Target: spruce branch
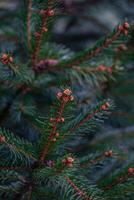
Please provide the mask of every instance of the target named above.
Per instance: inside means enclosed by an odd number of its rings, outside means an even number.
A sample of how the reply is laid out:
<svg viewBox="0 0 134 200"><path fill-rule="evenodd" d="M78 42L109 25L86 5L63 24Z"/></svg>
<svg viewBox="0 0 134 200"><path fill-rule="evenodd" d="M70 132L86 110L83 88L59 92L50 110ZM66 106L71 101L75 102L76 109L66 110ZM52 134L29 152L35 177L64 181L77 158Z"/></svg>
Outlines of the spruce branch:
<svg viewBox="0 0 134 200"><path fill-rule="evenodd" d="M104 153L100 155L96 158L91 160L88 160L84 162L80 163L79 167L80 165L80 168L86 168L90 166L95 165L100 162L101 162L106 159L109 158L115 157L113 156L116 155L112 150L108 150L110 151L105 151Z"/></svg>
<svg viewBox="0 0 134 200"><path fill-rule="evenodd" d="M31 154L24 151L23 149L19 148L13 144L7 143L9 142L5 140L5 142L3 144L14 152L15 151L17 153L19 153L26 157L28 159L32 159L33 161L37 161L35 157Z"/></svg>
<svg viewBox="0 0 134 200"><path fill-rule="evenodd" d="M65 178L68 183L74 190L78 195L79 196L84 197L85 200L94 200L90 197L89 197L87 193L79 188L68 176L65 176Z"/></svg>
<svg viewBox="0 0 134 200"><path fill-rule="evenodd" d="M90 67L85 67L73 66L72 68L77 71L80 72L82 71L86 73L94 73L99 72L112 74L113 70L113 66L109 67L102 65L98 65L100 66L92 68Z"/></svg>
<svg viewBox="0 0 134 200"><path fill-rule="evenodd" d="M114 187L125 182L130 178L133 178L134 176L134 168L129 168L126 174L123 175L119 177L110 184L106 186L105 186L104 190L110 190Z"/></svg>
<svg viewBox="0 0 134 200"><path fill-rule="evenodd" d="M99 43L101 44L96 43L96 44L93 48L89 49L88 49L83 52L78 53L77 56L76 56L73 58L64 63L59 64L58 66L62 67L66 66L64 67L71 67L79 65L84 62L89 60L101 53L105 48L107 48L116 40L123 34L124 35L128 35L129 25L126 21L125 23L122 23L124 24L118 26L111 35L109 35L105 40L105 38Z"/></svg>
<svg viewBox="0 0 134 200"><path fill-rule="evenodd" d="M30 50L31 46L31 24L32 10L32 0L28 0L28 5L27 18L27 33L28 47Z"/></svg>
<svg viewBox="0 0 134 200"><path fill-rule="evenodd" d="M56 118L53 118L49 120L52 122L52 128L49 138L48 136L48 141L44 148L43 149L40 154L40 156L39 160L42 162L44 161L45 157L46 157L48 152L51 145L52 144L53 144L55 137L55 135L57 131L58 125L63 122L64 122L63 114L65 107L69 102L71 99L71 101L73 100L73 96L70 94L72 94L71 90L67 89L62 92L64 93L59 92L57 95L58 98L61 99L60 102L59 109L58 109Z"/></svg>
<svg viewBox="0 0 134 200"><path fill-rule="evenodd" d="M33 56L33 61L32 61L34 65L37 64L38 59L38 55L39 55L41 49L42 41L44 34L45 33L48 31L47 25L47 21L48 17L50 17L54 15L54 10L51 10L51 8L46 9L48 10L41 10L40 13L42 19L41 28L40 26L40 31L35 33L35 37L36 39L35 44L36 42L35 47L35 48Z"/></svg>
<svg viewBox="0 0 134 200"><path fill-rule="evenodd" d="M86 116L77 123L76 122L75 126L74 126L69 130L70 134L72 132L74 132L84 124L88 121L92 119L96 114L102 111L108 110L108 109L110 106L109 102L105 102L104 104L100 105L100 107L98 107L91 113Z"/></svg>

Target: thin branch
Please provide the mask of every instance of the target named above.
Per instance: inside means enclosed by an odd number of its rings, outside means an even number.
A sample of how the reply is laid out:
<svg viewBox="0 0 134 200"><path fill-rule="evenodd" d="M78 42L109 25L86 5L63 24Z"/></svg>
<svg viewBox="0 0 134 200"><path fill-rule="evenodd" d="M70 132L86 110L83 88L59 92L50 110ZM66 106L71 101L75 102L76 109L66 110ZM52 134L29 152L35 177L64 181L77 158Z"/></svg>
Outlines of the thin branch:
<svg viewBox="0 0 134 200"><path fill-rule="evenodd" d="M78 196L82 196L87 200L93 200L91 197L90 198L86 192L82 190L76 185L75 184L69 177L65 176L65 178L69 185L77 192Z"/></svg>
<svg viewBox="0 0 134 200"><path fill-rule="evenodd" d="M28 9L27 22L27 35L28 43L28 47L31 48L31 24L32 10L32 0L28 0Z"/></svg>
<svg viewBox="0 0 134 200"><path fill-rule="evenodd" d="M37 161L37 160L33 155L26 152L22 149L15 146L15 145L7 143L9 142L4 142L5 145L10 149L12 149L16 151L16 152L20 152L22 154L27 158L29 159L30 158L35 161Z"/></svg>
<svg viewBox="0 0 134 200"><path fill-rule="evenodd" d="M85 53L80 53L83 55L80 55L80 54L73 59L69 61L68 61L65 63L61 63L61 66L72 67L76 65L80 65L79 64L91 59L95 57L99 54L106 48L107 48L123 34L126 35L128 35L129 24L126 22L122 24L123 25L118 26L114 33L110 36L105 39L99 47L98 48L98 44L96 44L92 49L86 50L88 51L84 54Z"/></svg>
<svg viewBox="0 0 134 200"><path fill-rule="evenodd" d="M88 115L77 124L72 128L68 131L71 132L73 132L77 130L78 128L91 119L98 113L102 110L107 110L110 105L107 101L105 104L104 102L103 106L102 104L98 110L98 108L92 113L91 113Z"/></svg>
<svg viewBox="0 0 134 200"><path fill-rule="evenodd" d="M43 162L49 150L49 148L51 144L53 141L52 141L54 137L57 130L57 127L59 123L59 122L58 118L59 120L62 116L66 103L67 102L62 101L58 112L57 111L57 116L55 120L55 124L53 126L52 130L48 139L48 142L46 146L45 144L45 146L42 151L41 151L39 160L42 162Z"/></svg>
<svg viewBox="0 0 134 200"><path fill-rule="evenodd" d="M105 186L104 190L109 190L116 186L125 182L130 178L132 178L132 175L128 174L127 174L123 176L122 176L117 179L112 183L106 186Z"/></svg>

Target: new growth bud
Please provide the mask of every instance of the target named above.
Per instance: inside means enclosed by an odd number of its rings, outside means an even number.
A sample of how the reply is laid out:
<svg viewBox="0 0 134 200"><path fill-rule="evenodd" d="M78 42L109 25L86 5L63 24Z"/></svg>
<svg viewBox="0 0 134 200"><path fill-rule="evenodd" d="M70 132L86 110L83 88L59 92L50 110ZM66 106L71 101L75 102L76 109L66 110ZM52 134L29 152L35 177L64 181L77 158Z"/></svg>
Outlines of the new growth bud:
<svg viewBox="0 0 134 200"><path fill-rule="evenodd" d="M2 64L7 65L13 62L13 57L7 54L3 54L0 59L2 63Z"/></svg>

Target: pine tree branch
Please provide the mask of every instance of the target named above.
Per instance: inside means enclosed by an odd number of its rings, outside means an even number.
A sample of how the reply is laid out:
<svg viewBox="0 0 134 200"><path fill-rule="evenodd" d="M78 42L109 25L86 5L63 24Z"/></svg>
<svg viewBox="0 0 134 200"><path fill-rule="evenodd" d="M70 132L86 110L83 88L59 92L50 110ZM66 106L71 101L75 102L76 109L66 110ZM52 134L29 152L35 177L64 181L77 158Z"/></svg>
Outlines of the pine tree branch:
<svg viewBox="0 0 134 200"><path fill-rule="evenodd" d="M72 132L75 132L78 128L91 119L98 113L103 110L107 110L110 105L107 101L106 103L105 103L98 108L88 115L78 123L72 128L68 131L71 133Z"/></svg>
<svg viewBox="0 0 134 200"><path fill-rule="evenodd" d="M122 35L128 35L129 24L126 22L121 25L119 25L115 31L105 39L102 40L100 44L96 43L96 44L93 48L85 50L84 52L81 52L73 58L64 63L60 63L60 64L56 66L67 67L71 67L76 66L95 57L99 54L106 48L107 48Z"/></svg>
<svg viewBox="0 0 134 200"><path fill-rule="evenodd" d="M56 114L56 117L55 118L51 118L50 121L52 124L52 129L48 138L47 144L45 144L45 145L41 151L39 159L40 162L43 162L47 155L50 147L51 147L51 144L53 144L55 137L58 127L59 124L64 122L65 118L64 120L63 114L65 107L69 102L74 100L74 97L72 95L72 91L70 89L66 89L62 92L59 92L57 93L57 97L59 101L60 102L58 106L58 110Z"/></svg>
<svg viewBox="0 0 134 200"><path fill-rule="evenodd" d="M11 149L16 152L18 152L25 156L25 157L29 159L29 158L33 160L33 161L37 161L37 159L32 155L26 152L20 148L16 147L14 144L10 144L6 141L4 142L5 146L6 146L10 149Z"/></svg>
<svg viewBox="0 0 134 200"><path fill-rule="evenodd" d="M76 185L75 184L69 177L65 176L65 178L68 183L74 190L78 195L79 196L81 196L85 198L85 200L94 200L92 198L88 196L88 194L84 191L82 190Z"/></svg>
<svg viewBox="0 0 134 200"><path fill-rule="evenodd" d="M128 173L128 174L125 175L120 177L117 179L112 183L106 186L105 186L104 190L110 190L114 187L125 182L130 178L134 177L134 173L133 175Z"/></svg>
<svg viewBox="0 0 134 200"><path fill-rule="evenodd" d="M31 47L31 24L32 10L32 0L28 0L28 8L27 21L27 33L28 45L29 50Z"/></svg>
<svg viewBox="0 0 134 200"><path fill-rule="evenodd" d="M43 28L46 27L47 16L43 16L42 19L42 23L41 28L38 34L39 34L39 36L36 40L35 51L34 52L33 59L33 63L36 64L40 50L42 42L42 40L44 33Z"/></svg>
<svg viewBox="0 0 134 200"><path fill-rule="evenodd" d="M43 162L49 150L50 145L53 143L53 139L55 136L57 129L58 124L60 123L59 119L61 119L62 115L63 114L66 103L67 102L61 101L61 103L59 109L57 113L57 117L55 119L55 123L54 121L53 127L51 131L50 136L49 136L47 145L45 145L45 146L42 151L41 151L39 160L42 162Z"/></svg>
<svg viewBox="0 0 134 200"><path fill-rule="evenodd" d="M113 67L107 67L103 65L101 65L97 67L92 67L94 68L90 67L85 67L73 66L72 68L77 71L80 72L82 71L86 73L94 73L98 72L103 73L107 72L107 73L111 74L113 70Z"/></svg>
<svg viewBox="0 0 134 200"><path fill-rule="evenodd" d="M104 152L104 154L102 154L96 158L85 162L80 164L80 168L86 168L90 166L94 165L106 159L106 158L113 157L114 156L114 152L113 154L112 150L111 150Z"/></svg>
<svg viewBox="0 0 134 200"><path fill-rule="evenodd" d="M41 9L40 14L42 18L42 21L40 29L40 31L35 33L36 40L35 49L32 59L32 63L35 65L37 63L38 59L38 55L39 55L42 43L42 40L44 35L48 30L47 26L47 22L48 18L54 15L54 12L49 6L48 10L42 10ZM52 3L50 2L52 1L48 2L48 3Z"/></svg>

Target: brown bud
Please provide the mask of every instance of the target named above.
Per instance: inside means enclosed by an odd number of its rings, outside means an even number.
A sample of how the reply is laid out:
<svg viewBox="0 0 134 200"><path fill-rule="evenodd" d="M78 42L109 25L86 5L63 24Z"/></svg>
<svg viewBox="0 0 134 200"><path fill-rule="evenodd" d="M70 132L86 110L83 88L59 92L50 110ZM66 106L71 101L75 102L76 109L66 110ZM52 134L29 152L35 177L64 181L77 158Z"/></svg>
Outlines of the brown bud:
<svg viewBox="0 0 134 200"><path fill-rule="evenodd" d="M43 27L42 30L44 33L48 31L49 30L45 27Z"/></svg>
<svg viewBox="0 0 134 200"><path fill-rule="evenodd" d="M66 89L63 91L63 95L64 94L68 96L69 96L73 93L72 92L70 89Z"/></svg>
<svg viewBox="0 0 134 200"><path fill-rule="evenodd" d="M57 96L57 97L59 100L62 96L62 92L58 92L56 96Z"/></svg>
<svg viewBox="0 0 134 200"><path fill-rule="evenodd" d="M118 29L119 31L123 31L124 29L122 25L119 25Z"/></svg>
<svg viewBox="0 0 134 200"><path fill-rule="evenodd" d="M74 100L74 96L71 95L70 97L70 101L73 101Z"/></svg>
<svg viewBox="0 0 134 200"><path fill-rule="evenodd" d="M113 156L113 152L114 151L111 150L107 151L104 153L105 157L112 157Z"/></svg>
<svg viewBox="0 0 134 200"><path fill-rule="evenodd" d="M126 30L127 29L131 26L127 23L129 22L125 22L123 26Z"/></svg>
<svg viewBox="0 0 134 200"><path fill-rule="evenodd" d="M13 62L13 57L12 57L7 54L3 54L1 57L1 61L4 65L9 64Z"/></svg>
<svg viewBox="0 0 134 200"><path fill-rule="evenodd" d="M56 120L54 118L50 118L50 122L54 122Z"/></svg>
<svg viewBox="0 0 134 200"><path fill-rule="evenodd" d="M129 176L130 175L134 175L134 168L129 168L128 171Z"/></svg>
<svg viewBox="0 0 134 200"><path fill-rule="evenodd" d="M4 143L6 140L5 136L0 136L0 143Z"/></svg>
<svg viewBox="0 0 134 200"><path fill-rule="evenodd" d="M55 10L48 9L47 12L48 17L49 16L53 16L55 14L54 11Z"/></svg>
<svg viewBox="0 0 134 200"><path fill-rule="evenodd" d="M52 141L55 142L56 142L56 138L53 138Z"/></svg>
<svg viewBox="0 0 134 200"><path fill-rule="evenodd" d="M54 135L57 137L59 137L59 133L58 132Z"/></svg>

